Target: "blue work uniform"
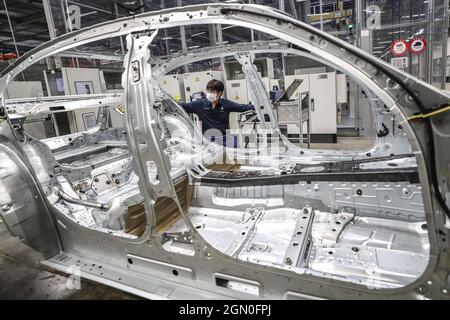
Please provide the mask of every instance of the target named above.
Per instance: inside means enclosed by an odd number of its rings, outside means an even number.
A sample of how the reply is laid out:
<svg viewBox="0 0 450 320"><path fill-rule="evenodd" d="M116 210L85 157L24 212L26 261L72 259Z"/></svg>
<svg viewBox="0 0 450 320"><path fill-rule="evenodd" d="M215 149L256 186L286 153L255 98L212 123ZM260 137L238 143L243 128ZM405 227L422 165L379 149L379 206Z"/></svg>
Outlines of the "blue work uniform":
<svg viewBox="0 0 450 320"><path fill-rule="evenodd" d="M225 142L227 131L230 127L229 120L229 116L230 112L244 112L250 110L254 110L254 106L250 104L239 104L223 98L220 98L214 110L211 103L206 97L192 102L186 103L180 103L186 112L197 114L202 123L202 131L203 135L208 129L217 129L222 135L225 144ZM219 142L218 138L215 142Z"/></svg>

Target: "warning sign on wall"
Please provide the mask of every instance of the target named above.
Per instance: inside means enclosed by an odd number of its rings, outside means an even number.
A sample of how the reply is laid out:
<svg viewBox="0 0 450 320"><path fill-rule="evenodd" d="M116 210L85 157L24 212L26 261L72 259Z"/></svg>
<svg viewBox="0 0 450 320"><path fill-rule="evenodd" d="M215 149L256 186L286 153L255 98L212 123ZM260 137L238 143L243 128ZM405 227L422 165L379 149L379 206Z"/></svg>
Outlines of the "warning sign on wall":
<svg viewBox="0 0 450 320"><path fill-rule="evenodd" d="M418 37L417 37L411 40L410 44L410 48L411 52L415 54L419 54L423 53L426 49L427 44L426 39L422 36Z"/></svg>
<svg viewBox="0 0 450 320"><path fill-rule="evenodd" d="M408 44L405 40L401 39L395 41L391 44L391 48L390 50L393 56L400 57L406 55L409 49L409 45Z"/></svg>

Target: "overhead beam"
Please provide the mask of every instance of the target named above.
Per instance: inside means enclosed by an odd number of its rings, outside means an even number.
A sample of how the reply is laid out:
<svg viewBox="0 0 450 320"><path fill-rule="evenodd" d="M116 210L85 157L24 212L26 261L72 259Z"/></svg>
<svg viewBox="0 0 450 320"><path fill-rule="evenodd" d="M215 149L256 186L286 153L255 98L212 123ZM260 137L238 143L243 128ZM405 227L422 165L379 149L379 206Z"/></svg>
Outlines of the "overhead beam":
<svg viewBox="0 0 450 320"><path fill-rule="evenodd" d="M18 43L27 40L35 40L45 42L49 40L49 36L40 36L44 34L47 35L47 31L43 31L41 32L24 35L18 36L15 37L15 41ZM4 40L0 42L0 44L6 44L4 43L14 42L14 39L11 38L11 35L0 31L0 35L9 38L8 40Z"/></svg>
<svg viewBox="0 0 450 320"><path fill-rule="evenodd" d="M47 25L46 24L45 20L44 20L41 12L37 13L31 14L21 18L16 18L12 19L14 22L14 26L22 26L31 24L31 23L43 25Z"/></svg>

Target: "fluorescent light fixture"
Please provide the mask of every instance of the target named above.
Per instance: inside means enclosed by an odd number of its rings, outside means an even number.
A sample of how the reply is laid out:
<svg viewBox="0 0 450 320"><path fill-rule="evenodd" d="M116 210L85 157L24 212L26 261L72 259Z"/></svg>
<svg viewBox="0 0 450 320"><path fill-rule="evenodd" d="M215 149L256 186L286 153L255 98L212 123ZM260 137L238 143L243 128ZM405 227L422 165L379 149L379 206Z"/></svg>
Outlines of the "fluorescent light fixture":
<svg viewBox="0 0 450 320"><path fill-rule="evenodd" d="M386 34L391 34L402 33L406 31L407 30L398 30L400 31L395 31L389 32Z"/></svg>
<svg viewBox="0 0 450 320"><path fill-rule="evenodd" d="M386 13L384 11L380 11L372 10L363 9L363 11L371 13Z"/></svg>
<svg viewBox="0 0 450 320"><path fill-rule="evenodd" d="M193 34L192 37L198 36L207 33L205 32L198 32L200 33Z"/></svg>

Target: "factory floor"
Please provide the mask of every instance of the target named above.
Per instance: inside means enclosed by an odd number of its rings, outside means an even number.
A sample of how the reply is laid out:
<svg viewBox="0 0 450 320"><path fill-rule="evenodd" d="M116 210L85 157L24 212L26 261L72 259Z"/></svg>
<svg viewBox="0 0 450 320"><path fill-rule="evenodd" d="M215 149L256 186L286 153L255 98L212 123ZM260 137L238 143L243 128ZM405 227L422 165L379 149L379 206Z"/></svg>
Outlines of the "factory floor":
<svg viewBox="0 0 450 320"><path fill-rule="evenodd" d="M126 299L140 299L140 298L122 291L87 280L81 279L81 289L71 289L66 283L71 283L67 275L51 270L39 263L42 257L42 255L24 244L17 238L12 237L8 231L4 223L0 220L0 299L50 299L54 300L69 299L77 300Z"/></svg>
<svg viewBox="0 0 450 320"><path fill-rule="evenodd" d="M371 147L375 144L376 139L371 137L357 137L359 138L353 137L337 137L337 143L311 143L311 149L324 149L350 151L354 150L358 150L363 151ZM307 145L305 142L304 146L306 149Z"/></svg>
<svg viewBox="0 0 450 320"><path fill-rule="evenodd" d="M353 151L357 150L358 151L364 151L373 146L376 142L376 138L372 137L337 137L337 143L311 143L311 149L332 150ZM300 146L297 138L289 140L295 145ZM305 138L303 148L308 148L307 143Z"/></svg>

